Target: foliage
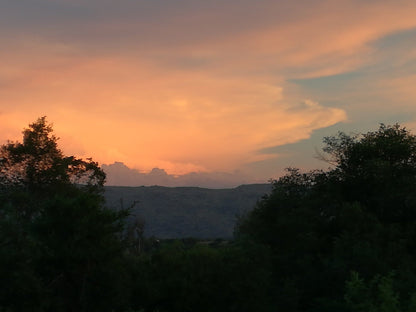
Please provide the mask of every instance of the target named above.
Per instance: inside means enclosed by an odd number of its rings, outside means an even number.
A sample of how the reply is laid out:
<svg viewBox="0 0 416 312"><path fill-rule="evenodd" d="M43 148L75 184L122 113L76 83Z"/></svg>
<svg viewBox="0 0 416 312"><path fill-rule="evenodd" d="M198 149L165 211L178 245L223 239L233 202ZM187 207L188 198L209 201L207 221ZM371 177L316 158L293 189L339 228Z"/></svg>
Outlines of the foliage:
<svg viewBox="0 0 416 312"><path fill-rule="evenodd" d="M146 311L264 311L270 311L270 303L266 290L270 280L270 269L267 264L267 250L254 245L242 247L226 241L222 244L215 246L206 245L204 241L195 241L190 245L184 241L175 240L171 241L163 241L159 247L139 258L140 263L134 262L135 268L129 271L133 273L132 298L131 302L134 309L142 308Z"/></svg>
<svg viewBox="0 0 416 312"><path fill-rule="evenodd" d="M324 149L332 158L335 162L336 166L332 173L342 187L344 200L361 202L374 212L384 222L406 222L411 216L411 221L416 217L414 213L416 176L416 136L412 135L408 130L397 125L389 126L382 124L378 130L361 135L351 137L341 133L336 137L328 137L323 140L326 145Z"/></svg>
<svg viewBox="0 0 416 312"><path fill-rule="evenodd" d="M386 276L381 276L377 275L367 283L361 278L358 273L353 271L351 273L351 277L346 283L346 291L345 298L347 305L351 311L358 311L356 312L365 311L374 312L378 311L389 312L402 312L401 305L398 294L393 290L394 274L392 271Z"/></svg>
<svg viewBox="0 0 416 312"><path fill-rule="evenodd" d="M1 162L0 173L0 182L2 189L15 186L24 187L30 190L48 189L53 188L77 184L82 184L92 188L102 188L105 180L105 173L99 168L98 164L90 159L86 161L78 159L73 156L64 156L62 152L57 145L57 139L52 133L52 126L46 122L46 117L42 117L35 122L29 125L29 127L23 131L23 143L17 142L10 142L0 147L0 158Z"/></svg>
<svg viewBox="0 0 416 312"><path fill-rule="evenodd" d="M360 135L349 135L342 133L324 139L326 158L333 166L326 171L314 171L302 174L298 169L288 169L287 175L273 182L273 191L258 203L256 207L241 220L237 228L237 235L269 247L272 252L274 287L276 294L280 294L289 280L296 304L285 301L283 296L276 295L274 304L286 311L372 311L399 311L399 299L407 303L411 300L410 295L416 287L416 258L414 241L416 230L416 136L398 125L388 126L382 124L378 130ZM390 277L377 278L378 292L369 292L367 299L364 282L355 274L347 284L348 291L344 301L344 282L349 279L349 271L354 271L361 276L373 280L378 276L387 276L392 271L396 272L394 282L398 285L397 292L393 292ZM357 294L363 298L354 306Z"/></svg>
<svg viewBox="0 0 416 312"><path fill-rule="evenodd" d="M124 220L130 209L110 210L104 206L103 189L105 175L95 162L62 155L51 127L43 116L23 131L23 143L9 142L0 148L0 311L167 311L222 311L353 312L366 311L411 312L416 308L416 136L398 125L382 126L376 131L357 135L340 134L324 139L326 158L333 166L327 170L319 170L303 173L299 169L289 168L287 174L272 183L272 191L261 199L254 209L238 220L234 241L200 241L196 239L162 240L144 237L144 221L137 217L125 228Z"/></svg>
<svg viewBox="0 0 416 312"><path fill-rule="evenodd" d="M110 310L105 304L116 300L113 294L97 301L98 287L112 289L117 277L111 275L112 266L116 266L123 253L123 245L119 235L123 227L123 220L127 215L128 211L113 211L105 208L102 193L105 174L92 159L86 161L70 156L64 156L57 144L57 139L52 133L52 127L47 122L43 116L23 131L23 142L9 142L0 148L0 209L1 281L0 306L15 311L79 311ZM99 285L95 284L100 279Z"/></svg>
<svg viewBox="0 0 416 312"><path fill-rule="evenodd" d="M222 240L212 244L192 239L184 241L164 241L161 245L157 239L145 239L143 235L144 220L136 219L128 226L124 227L124 220L130 209L112 210L105 208L102 192L105 175L95 162L64 155L58 147L56 138L52 133L52 128L43 116L24 131L23 143L9 142L0 148L1 165L0 172L0 310L11 311L212 311L269 311L268 293L263 290L268 287L270 280L270 268L267 248L254 244L235 245Z"/></svg>

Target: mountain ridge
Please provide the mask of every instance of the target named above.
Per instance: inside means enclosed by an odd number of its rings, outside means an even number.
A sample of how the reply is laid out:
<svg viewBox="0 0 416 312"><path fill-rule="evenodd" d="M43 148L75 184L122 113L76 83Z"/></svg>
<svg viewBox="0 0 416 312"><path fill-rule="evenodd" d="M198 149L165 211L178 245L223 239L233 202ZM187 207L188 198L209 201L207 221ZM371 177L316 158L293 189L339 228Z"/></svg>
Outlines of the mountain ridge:
<svg viewBox="0 0 416 312"><path fill-rule="evenodd" d="M215 189L192 186L169 187L163 186L105 186L105 197L107 206L113 209L133 206L129 223L138 218L145 224L144 233L145 237L170 238L182 238L191 237L204 239L219 238L232 238L234 228L238 216L243 214L252 209L260 198L271 191L271 184L245 184L234 188Z"/></svg>

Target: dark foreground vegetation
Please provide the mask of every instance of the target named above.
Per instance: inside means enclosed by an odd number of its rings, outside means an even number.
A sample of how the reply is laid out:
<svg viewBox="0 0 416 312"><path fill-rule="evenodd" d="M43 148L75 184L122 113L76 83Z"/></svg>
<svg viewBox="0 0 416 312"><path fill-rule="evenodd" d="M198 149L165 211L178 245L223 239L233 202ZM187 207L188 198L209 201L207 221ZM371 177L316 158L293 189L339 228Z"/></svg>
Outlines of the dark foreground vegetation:
<svg viewBox="0 0 416 312"><path fill-rule="evenodd" d="M104 174L96 162L64 156L57 146L57 141L45 119L41 118L24 131L23 143L10 142L0 148L0 311L161 311L320 311L357 312L364 311L407 312L416 311L416 137L398 125L390 126L381 125L377 131L355 136L341 133L325 139L323 158L332 164L331 170L302 173L295 169L288 169L287 175L272 183L272 192L261 199L253 210L240 218L232 241L200 241L195 239L163 240L144 238L142 222L124 223L131 209L109 209L105 207L103 194Z"/></svg>

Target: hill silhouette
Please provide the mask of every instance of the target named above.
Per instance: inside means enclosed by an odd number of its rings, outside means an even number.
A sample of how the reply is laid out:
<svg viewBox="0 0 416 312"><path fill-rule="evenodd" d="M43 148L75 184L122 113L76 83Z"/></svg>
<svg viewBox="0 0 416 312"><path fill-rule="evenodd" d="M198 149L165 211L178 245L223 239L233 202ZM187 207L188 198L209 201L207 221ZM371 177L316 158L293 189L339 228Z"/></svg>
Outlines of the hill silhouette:
<svg viewBox="0 0 416 312"><path fill-rule="evenodd" d="M127 207L137 202L132 211L132 218L142 219L145 223L145 237L154 236L160 238L183 238L187 237L202 238L231 238L238 215L242 215L253 208L258 200L265 194L271 191L271 184L251 184L229 189L211 189L195 187L179 187L145 186L137 187L105 186L105 196L107 204L110 208L118 209L122 206Z"/></svg>

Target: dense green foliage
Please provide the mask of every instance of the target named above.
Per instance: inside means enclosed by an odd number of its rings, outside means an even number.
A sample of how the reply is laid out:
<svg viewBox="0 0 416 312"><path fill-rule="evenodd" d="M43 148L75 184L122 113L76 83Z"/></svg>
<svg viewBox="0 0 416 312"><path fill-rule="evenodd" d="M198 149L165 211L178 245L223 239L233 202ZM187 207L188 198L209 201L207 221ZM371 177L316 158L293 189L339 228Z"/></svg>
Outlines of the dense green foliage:
<svg viewBox="0 0 416 312"><path fill-rule="evenodd" d="M146 311L247 311L270 311L266 290L270 279L270 268L268 264L267 250L262 247L255 245L238 246L226 241L213 242L209 245L204 242L193 240L174 240L170 241L163 241L160 246L137 257L132 257L129 271L132 275L131 286L131 306L138 310L142 308Z"/></svg>
<svg viewBox="0 0 416 312"><path fill-rule="evenodd" d="M57 146L57 140L45 118L41 118L23 131L23 143L10 142L0 147L0 311L212 311L220 309L228 311L262 311L267 309L266 292L269 277L267 250L258 245L235 245L224 241L205 243L192 239L183 241L165 241L160 244L157 239L143 239L143 222L136 220L125 227L124 222L130 210L110 210L104 207L103 187L105 174L92 159L86 161L70 156L64 156Z"/></svg>
<svg viewBox="0 0 416 312"><path fill-rule="evenodd" d="M273 265L273 300L275 306L281 307L282 311L373 311L366 308L357 308L356 305L371 305L374 311L407 311L416 289L416 255L415 251L416 225L416 137L398 125L390 126L381 125L377 131L357 136L349 136L343 133L324 139L327 160L335 166L331 170L302 173L295 169L290 169L287 175L274 182L274 188L239 225L238 234L270 248ZM381 308L383 300L393 300L392 308ZM354 290L353 287L368 287L372 289L367 292ZM361 302L352 301L354 291L361 296ZM351 271L356 273L351 278Z"/></svg>
<svg viewBox="0 0 416 312"><path fill-rule="evenodd" d="M166 311L241 311L358 312L363 311L410 312L416 310L416 137L402 127L381 125L377 131L354 136L342 133L324 139L326 160L333 165L329 170L303 173L296 169L288 169L288 174L273 182L272 192L261 199L253 210L239 220L233 241L165 240L144 237L143 222L137 219L125 228L124 221L130 210L110 210L105 207L102 192L105 175L93 161L64 156L57 146L57 141L45 119L41 118L24 131L23 143L10 142L0 148L0 311Z"/></svg>
<svg viewBox="0 0 416 312"><path fill-rule="evenodd" d="M65 157L57 146L57 138L52 135L52 129L43 117L23 131L23 143L10 142L0 148L0 268L1 289L0 294L0 306L9 311L98 311L102 305L115 304L118 278L112 271L122 258L124 248L120 236L126 211L113 211L104 208L102 192L105 174L92 160L85 161L74 157ZM104 289L115 294L98 299ZM98 279L101 285L95 284Z"/></svg>

